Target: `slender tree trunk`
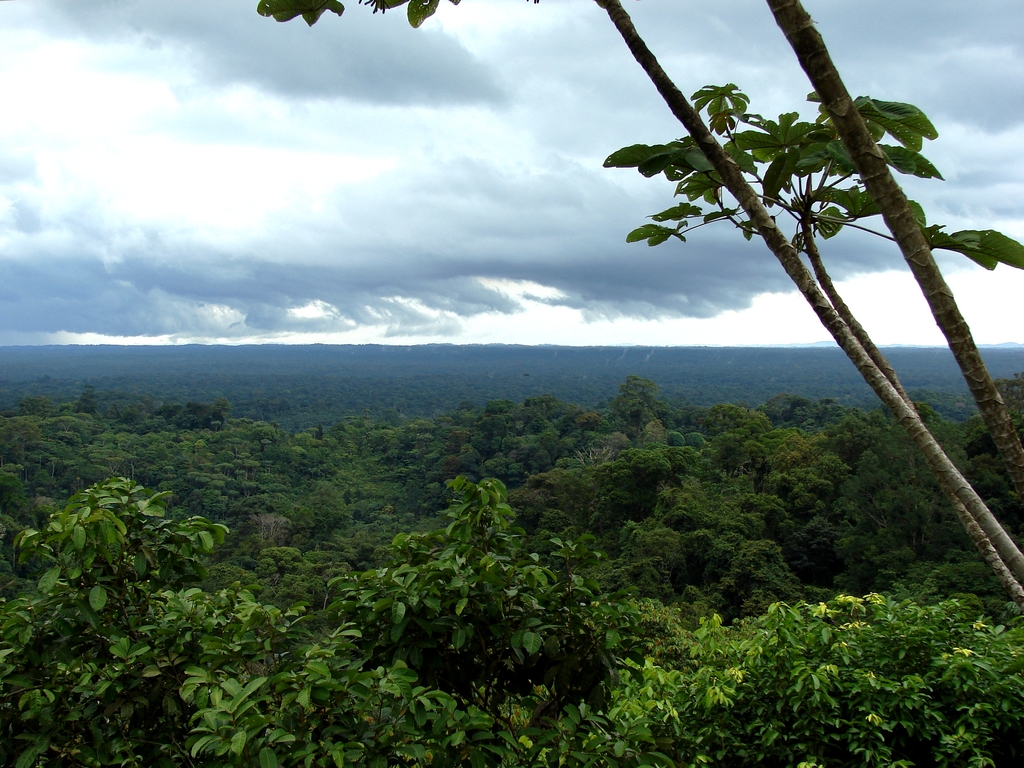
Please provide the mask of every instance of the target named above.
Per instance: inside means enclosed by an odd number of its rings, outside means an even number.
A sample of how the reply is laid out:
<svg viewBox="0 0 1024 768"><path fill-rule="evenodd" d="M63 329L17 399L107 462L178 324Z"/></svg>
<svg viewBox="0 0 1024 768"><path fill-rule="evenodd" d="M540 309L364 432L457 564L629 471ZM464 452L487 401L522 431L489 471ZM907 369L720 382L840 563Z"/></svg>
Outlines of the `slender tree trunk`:
<svg viewBox="0 0 1024 768"><path fill-rule="evenodd" d="M957 510L966 509L968 518L977 522L981 533L975 544L983 558L996 568L1004 560L1003 571L1010 568L1010 596L1024 609L1024 594L1018 582L1024 581L1024 558L996 521L993 531L982 520L995 520L982 500L958 470L929 431L914 408L909 405L870 357L825 296L801 260L796 249L780 230L763 205L756 192L747 182L738 166L709 131L698 113L670 79L640 36L618 0L595 0L605 11L635 58L645 71L672 112L683 125L722 178L725 185L741 205L763 239L823 324L858 369L866 381L892 412L924 456L941 489ZM1010 547L996 545L995 563L986 554L1000 534ZM1002 581L1005 574L997 568L996 575ZM1004 547L1011 557L1003 555Z"/></svg>
<svg viewBox="0 0 1024 768"><path fill-rule="evenodd" d="M930 246L914 217L905 195L891 173L883 153L874 140L848 92L812 20L799 0L767 0L769 6L818 95L822 100L868 191L877 204L888 227L900 248L931 309L936 322L944 334L978 407L983 420L1003 459L1019 499L1024 500L1024 449L1000 393L993 383L967 324L933 257Z"/></svg>
<svg viewBox="0 0 1024 768"><path fill-rule="evenodd" d="M848 306L839 294L825 268L813 236L813 231L808 221L802 221L802 230L804 241L804 248L812 267L817 281L837 312L869 356L909 406L916 408L900 382L896 373L887 360L870 338L867 332L852 313Z"/></svg>
<svg viewBox="0 0 1024 768"><path fill-rule="evenodd" d="M809 221L802 223L804 248L819 283L835 309L883 375L887 378L909 407L917 409L899 381L898 377L888 361L876 346L839 294L825 268L813 236ZM1001 584L1017 605L1024 605L1024 590L1014 577L982 528L958 498L951 500L957 516L982 558L993 571Z"/></svg>

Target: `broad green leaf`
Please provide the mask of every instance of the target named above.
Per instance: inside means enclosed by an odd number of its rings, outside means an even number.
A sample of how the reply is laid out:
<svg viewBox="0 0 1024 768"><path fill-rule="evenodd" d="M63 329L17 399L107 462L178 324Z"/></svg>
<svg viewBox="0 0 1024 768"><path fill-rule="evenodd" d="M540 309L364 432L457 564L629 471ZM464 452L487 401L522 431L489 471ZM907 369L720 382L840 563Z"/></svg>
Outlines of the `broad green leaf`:
<svg viewBox="0 0 1024 768"><path fill-rule="evenodd" d="M737 215L739 211L734 208L711 211L703 217L703 221L705 224L724 219L728 219Z"/></svg>
<svg viewBox="0 0 1024 768"><path fill-rule="evenodd" d="M408 19L411 26L418 29L424 22L424 21L435 13L440 0L410 0L408 7Z"/></svg>
<svg viewBox="0 0 1024 768"><path fill-rule="evenodd" d="M537 653L542 646L542 640L539 634L531 632L524 632L522 639L522 646L530 655Z"/></svg>
<svg viewBox="0 0 1024 768"><path fill-rule="evenodd" d="M710 173L714 171L714 167L704 154L697 147L688 147L682 153L686 163L695 170L702 173Z"/></svg>
<svg viewBox="0 0 1024 768"><path fill-rule="evenodd" d="M246 730L243 728L235 732L230 742L230 750L236 755L240 755L244 749L247 738Z"/></svg>
<svg viewBox="0 0 1024 768"><path fill-rule="evenodd" d="M933 248L951 250L961 253L987 269L993 270L1000 262L1024 270L1024 245L995 230L965 230L947 234L941 231L941 227L934 226L926 229L925 231Z"/></svg>
<svg viewBox="0 0 1024 768"><path fill-rule="evenodd" d="M131 645L129 637L122 637L109 647L110 653L115 657L123 659L127 657Z"/></svg>
<svg viewBox="0 0 1024 768"><path fill-rule="evenodd" d="M399 601L395 601L391 607L392 624L398 624L404 619L406 612L406 606L404 602Z"/></svg>
<svg viewBox="0 0 1024 768"><path fill-rule="evenodd" d="M263 747L259 753L259 762L260 768L278 768L278 758L275 752L270 747Z"/></svg>
<svg viewBox="0 0 1024 768"><path fill-rule="evenodd" d="M663 172L680 154L676 151L657 153L643 161L637 168L642 175L649 178Z"/></svg>
<svg viewBox="0 0 1024 768"><path fill-rule="evenodd" d="M204 530L199 532L199 537L203 551L210 554L214 548L214 541L212 536L209 532Z"/></svg>
<svg viewBox="0 0 1024 768"><path fill-rule="evenodd" d="M908 204L917 223L923 228L927 226L927 219L923 207L917 202L912 200L908 200Z"/></svg>
<svg viewBox="0 0 1024 768"><path fill-rule="evenodd" d="M827 143L819 142L801 146L799 149L800 154L794 170L803 171L817 170L821 167L831 158L827 148Z"/></svg>
<svg viewBox="0 0 1024 768"><path fill-rule="evenodd" d="M604 167L636 167L655 155L662 154L670 150L680 149L680 143L665 145L648 145L638 144L623 148L611 154L604 162Z"/></svg>
<svg viewBox="0 0 1024 768"><path fill-rule="evenodd" d="M80 551L84 548L86 541L86 532L84 526L78 525L72 530L72 538L75 549Z"/></svg>
<svg viewBox="0 0 1024 768"><path fill-rule="evenodd" d="M824 239L830 239L839 233L843 227L841 220L843 216L842 212L836 206L830 206L822 210L819 215L820 217L816 222L817 231L821 234Z"/></svg>
<svg viewBox="0 0 1024 768"><path fill-rule="evenodd" d="M656 245L664 242L670 237L674 235L679 236L676 230L658 225L654 224L645 224L635 229L628 234L626 238L626 243L635 243L643 240L647 240L649 245Z"/></svg>
<svg viewBox="0 0 1024 768"><path fill-rule="evenodd" d="M306 22L310 26L316 23L324 12L330 11L341 17L345 7L337 0L260 0L257 7L257 13L265 17L272 17L279 22L289 21L301 15Z"/></svg>
<svg viewBox="0 0 1024 768"><path fill-rule="evenodd" d="M880 212L872 197L865 191L857 187L853 187L847 190L833 189L824 190L820 197L821 201L833 203L843 209L846 215L852 218L859 218L878 215Z"/></svg>
<svg viewBox="0 0 1024 768"><path fill-rule="evenodd" d="M844 144L840 141L836 140L828 143L826 149L830 157L835 161L838 168L846 173L856 173L856 168Z"/></svg>
<svg viewBox="0 0 1024 768"><path fill-rule="evenodd" d="M918 108L906 103L882 101L866 97L858 97L854 103L866 121L877 124L910 151L919 151L922 147L924 138L932 140L938 137L938 132L926 116Z"/></svg>
<svg viewBox="0 0 1024 768"><path fill-rule="evenodd" d="M781 190L790 186L795 168L799 153L792 150L780 155L773 160L766 172L764 178L763 191L766 198L777 199Z"/></svg>
<svg viewBox="0 0 1024 768"><path fill-rule="evenodd" d="M46 571L40 579L38 583L38 587L39 591L45 594L49 594L55 586L60 574L60 567L54 566Z"/></svg>
<svg viewBox="0 0 1024 768"><path fill-rule="evenodd" d="M902 173L916 176L922 178L936 178L943 180L942 176L931 162L917 152L900 146L890 145L879 145L885 154L890 164Z"/></svg>
<svg viewBox="0 0 1024 768"><path fill-rule="evenodd" d="M741 149L733 142L728 142L724 147L729 154L736 162L739 167L746 173L753 174L756 170L756 162L754 157Z"/></svg>
<svg viewBox="0 0 1024 768"><path fill-rule="evenodd" d="M93 610L100 611L105 605L107 601L107 593L105 588L100 585L95 585L90 591L88 601Z"/></svg>
<svg viewBox="0 0 1024 768"><path fill-rule="evenodd" d="M702 215L702 209L697 206L687 203L682 203L649 217L657 222L672 221L676 221L691 217Z"/></svg>

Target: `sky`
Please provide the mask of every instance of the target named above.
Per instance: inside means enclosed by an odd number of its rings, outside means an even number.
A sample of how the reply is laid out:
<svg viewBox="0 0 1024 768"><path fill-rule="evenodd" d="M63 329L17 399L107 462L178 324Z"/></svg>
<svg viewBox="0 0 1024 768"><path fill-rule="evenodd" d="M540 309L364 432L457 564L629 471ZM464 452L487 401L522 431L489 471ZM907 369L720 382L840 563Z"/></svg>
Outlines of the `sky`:
<svg viewBox="0 0 1024 768"><path fill-rule="evenodd" d="M672 141L683 133L597 5L586 0L468 0L443 7L419 29L409 28L404 8L378 15L352 1L341 18L327 14L311 29L299 19L283 25L255 14L256 0L89 0L0 0L0 345L71 343L496 343L594 345L756 345L817 343L829 338L765 247L723 224L655 248L625 242L625 234L673 202L671 183L601 166L605 157L623 145ZM941 132L924 150L947 180L900 179L934 222L953 230L993 228L1024 241L1024 4L1017 0L805 0L851 92L916 104ZM709 83L734 82L752 97L751 112L813 111L804 99L810 88L763 1L627 0L639 31L685 94ZM880 238L848 231L825 244L824 256L844 296L878 344L942 344L942 339L895 246ZM951 253L938 258L979 344L1024 343L1019 311L1024 272L1003 266L990 273Z"/></svg>

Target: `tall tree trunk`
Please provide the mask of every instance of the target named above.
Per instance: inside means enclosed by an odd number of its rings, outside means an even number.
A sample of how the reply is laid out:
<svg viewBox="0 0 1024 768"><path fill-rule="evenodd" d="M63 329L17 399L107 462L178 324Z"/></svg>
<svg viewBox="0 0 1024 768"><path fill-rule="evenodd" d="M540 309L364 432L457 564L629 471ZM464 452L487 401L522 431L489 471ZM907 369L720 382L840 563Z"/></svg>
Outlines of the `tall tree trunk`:
<svg viewBox="0 0 1024 768"><path fill-rule="evenodd" d="M805 219L801 223L804 247L817 281L839 315L870 357L908 405L916 408L900 382L894 370L888 361L870 338L867 332L852 313L848 306L839 294L825 268L813 236L813 230L809 221Z"/></svg>
<svg viewBox="0 0 1024 768"><path fill-rule="evenodd" d="M594 0L605 10L634 57L645 71L672 112L683 125L722 178L726 187L742 206L760 235L826 328L858 369L866 381L892 412L925 458L941 489L957 510L966 509L967 517L963 522L977 521L979 528L968 528L968 534L982 532L977 539L972 538L981 555L992 567L1018 606L1024 608L1024 595L1019 582L1024 580L1024 557L998 524L987 526L983 520L995 520L985 504L955 466L929 431L914 408L908 404L871 358L826 297L802 262L796 249L780 230L765 208L756 192L747 182L738 166L709 131L698 113L670 79L640 36L618 0ZM1010 572L1010 585L1004 581L1006 567ZM1005 541L1001 546L994 541L1000 535ZM993 546L998 554L993 561L990 550Z"/></svg>
<svg viewBox="0 0 1024 768"><path fill-rule="evenodd" d="M767 0L769 6L818 95L829 112L839 135L848 150L868 192L875 201L924 295L938 325L944 334L978 407L984 422L1004 461L1019 499L1024 502L1024 449L1001 395L993 382L958 306L935 261L930 247L915 218L902 189L895 180L883 155L848 92L812 20L799 0Z"/></svg>

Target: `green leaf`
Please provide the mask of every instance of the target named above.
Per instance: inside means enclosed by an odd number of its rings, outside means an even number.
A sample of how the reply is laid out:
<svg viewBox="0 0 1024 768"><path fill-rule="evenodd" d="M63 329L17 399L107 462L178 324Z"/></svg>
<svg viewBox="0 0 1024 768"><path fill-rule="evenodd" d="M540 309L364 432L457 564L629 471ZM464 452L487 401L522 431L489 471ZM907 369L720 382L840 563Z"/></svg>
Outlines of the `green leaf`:
<svg viewBox="0 0 1024 768"><path fill-rule="evenodd" d="M655 154L642 162L638 167L638 171L644 176L649 178L663 172L678 156L678 152L673 151Z"/></svg>
<svg viewBox="0 0 1024 768"><path fill-rule="evenodd" d="M687 164L695 170L702 173L710 173L714 171L714 167L704 154L696 147L689 147L682 153Z"/></svg>
<svg viewBox="0 0 1024 768"><path fill-rule="evenodd" d="M865 191L856 186L846 190L834 189L825 190L822 194L820 199L825 202L831 202L843 209L846 215L852 218L859 218L878 215L880 212L872 197Z"/></svg>
<svg viewBox="0 0 1024 768"><path fill-rule="evenodd" d="M951 250L961 253L987 269L993 270L1000 262L1024 270L1024 245L995 230L965 230L947 234L938 225L926 229L925 231L933 248Z"/></svg>
<svg viewBox="0 0 1024 768"><path fill-rule="evenodd" d="M657 222L672 221L676 221L701 215L703 210L699 207L688 203L682 203L649 217Z"/></svg>
<svg viewBox="0 0 1024 768"><path fill-rule="evenodd" d="M263 747L259 753L259 762L260 768L278 768L278 759L276 753L268 747Z"/></svg>
<svg viewBox="0 0 1024 768"><path fill-rule="evenodd" d="M763 190L765 198L777 199L781 190L791 184L793 174L799 154L793 151L788 151L774 159L765 173Z"/></svg>
<svg viewBox="0 0 1024 768"><path fill-rule="evenodd" d="M345 7L337 0L260 0L257 7L257 13L265 17L272 17L279 22L289 21L301 15L306 22L310 26L316 23L324 12L330 11L341 17Z"/></svg>
<svg viewBox="0 0 1024 768"><path fill-rule="evenodd" d="M246 729L240 729L232 736L230 743L230 751L237 755L241 755L245 745L247 737Z"/></svg>
<svg viewBox="0 0 1024 768"><path fill-rule="evenodd" d="M73 544L76 550L80 551L84 548L86 541L86 532L84 526L78 525L73 529L72 534Z"/></svg>
<svg viewBox="0 0 1024 768"><path fill-rule="evenodd" d="M523 648L531 655L537 653L542 646L542 639L537 633L529 632L524 632L522 639Z"/></svg>
<svg viewBox="0 0 1024 768"><path fill-rule="evenodd" d="M399 624L404 619L406 612L406 606L402 601L397 601L392 604L391 608L392 624Z"/></svg>
<svg viewBox="0 0 1024 768"><path fill-rule="evenodd" d="M214 541L212 535L207 531L200 531L199 536L203 552L210 553L214 550Z"/></svg>
<svg viewBox="0 0 1024 768"><path fill-rule="evenodd" d="M908 204L917 223L923 228L927 226L927 219L923 207L917 202L912 200L908 200Z"/></svg>
<svg viewBox="0 0 1024 768"><path fill-rule="evenodd" d="M38 587L39 591L45 594L49 594L55 586L60 574L60 567L54 566L45 572L38 582Z"/></svg>
<svg viewBox="0 0 1024 768"><path fill-rule="evenodd" d="M943 180L942 176L932 163L919 153L901 146L889 145L879 145L885 154L890 165L902 173L923 178L935 178Z"/></svg>
<svg viewBox="0 0 1024 768"><path fill-rule="evenodd" d="M461 615L464 610L468 604L468 598L462 598L457 602L455 610L456 615Z"/></svg>
<svg viewBox="0 0 1024 768"><path fill-rule="evenodd" d="M408 19L411 26L418 29L424 22L424 21L435 13L440 0L410 0L408 7Z"/></svg>
<svg viewBox="0 0 1024 768"><path fill-rule="evenodd" d="M608 168L615 167L637 167L650 158L656 155L664 153L668 150L681 148L679 144L664 145L652 145L636 144L621 149L611 154L604 162L604 167Z"/></svg>
<svg viewBox="0 0 1024 768"><path fill-rule="evenodd" d="M919 151L923 146L922 138L933 140L938 137L938 132L928 118L916 107L910 104L877 100L870 97L858 97L854 103L866 121L877 124L910 151Z"/></svg>
<svg viewBox="0 0 1024 768"><path fill-rule="evenodd" d="M837 166L845 173L856 173L856 168L848 151L840 140L829 142L826 146L826 150L831 158L835 161Z"/></svg>
<svg viewBox="0 0 1024 768"><path fill-rule="evenodd" d="M671 236L676 234L676 230L666 227L654 224L645 224L628 233L626 239L626 243L633 243L647 240L650 245L655 245L663 242ZM657 242L650 242L653 240L657 240Z"/></svg>
<svg viewBox="0 0 1024 768"><path fill-rule="evenodd" d="M90 606L95 611L100 611L105 605L107 601L107 593L104 587L100 585L95 585L90 591L88 600Z"/></svg>
<svg viewBox="0 0 1024 768"><path fill-rule="evenodd" d="M755 158L750 154L741 150L734 142L730 142L725 145L725 149L736 162L743 172L753 174L756 170L756 165Z"/></svg>

